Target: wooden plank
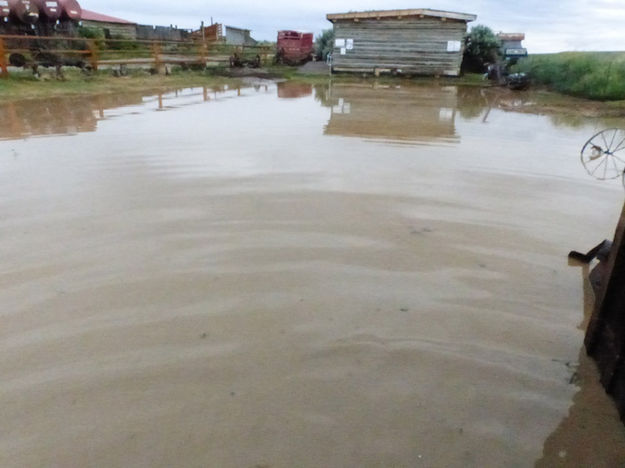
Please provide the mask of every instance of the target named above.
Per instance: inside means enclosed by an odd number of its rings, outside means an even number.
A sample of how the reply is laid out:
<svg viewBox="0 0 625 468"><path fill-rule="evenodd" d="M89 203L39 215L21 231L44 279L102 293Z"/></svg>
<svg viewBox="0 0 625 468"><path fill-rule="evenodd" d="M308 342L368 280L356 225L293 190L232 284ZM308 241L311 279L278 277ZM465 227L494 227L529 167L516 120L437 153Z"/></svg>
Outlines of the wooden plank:
<svg viewBox="0 0 625 468"><path fill-rule="evenodd" d="M451 19L467 22L474 21L478 18L476 15L464 13L427 9L397 9L393 10L383 10L359 12L355 12L328 14L327 19L332 22L340 20L368 19L372 18L379 19L393 17L399 18L404 17L431 17Z"/></svg>
<svg viewBox="0 0 625 468"><path fill-rule="evenodd" d="M336 38L353 40L353 49L342 51L340 47L335 47L333 55L334 70L359 72L363 70L389 69L400 70L405 74L458 76L462 61L464 37L466 30L466 22L443 22L429 18L410 18L399 20L395 18L378 19L364 19L357 24L349 21L337 21L334 26ZM448 41L457 41L461 43L460 51L448 52Z"/></svg>
<svg viewBox="0 0 625 468"><path fill-rule="evenodd" d="M595 309L587 331L585 342L588 354L596 360L599 368L602 383L607 391L615 400L621 417L625 420L625 250L625 205L616 232L612 249L606 264L602 281L596 297Z"/></svg>

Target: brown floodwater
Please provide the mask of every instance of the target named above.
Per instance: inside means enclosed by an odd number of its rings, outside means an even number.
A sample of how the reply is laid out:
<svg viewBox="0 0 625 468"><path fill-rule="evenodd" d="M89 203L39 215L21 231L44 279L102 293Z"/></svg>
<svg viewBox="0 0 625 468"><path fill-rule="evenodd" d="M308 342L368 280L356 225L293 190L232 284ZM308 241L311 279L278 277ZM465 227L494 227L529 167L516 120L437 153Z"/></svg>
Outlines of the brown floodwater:
<svg viewBox="0 0 625 468"><path fill-rule="evenodd" d="M454 87L280 83L258 82L241 88L189 89L163 94L40 100L0 104L0 466L331 467L622 466L625 462L625 433L612 404L597 383L597 372L582 350L583 330L592 299L582 268L566 262L569 249L586 250L613 234L623 201L622 180L602 182L590 177L578 158L583 143L603 126L625 126L625 122L536 115L501 110L530 103L532 96Z"/></svg>

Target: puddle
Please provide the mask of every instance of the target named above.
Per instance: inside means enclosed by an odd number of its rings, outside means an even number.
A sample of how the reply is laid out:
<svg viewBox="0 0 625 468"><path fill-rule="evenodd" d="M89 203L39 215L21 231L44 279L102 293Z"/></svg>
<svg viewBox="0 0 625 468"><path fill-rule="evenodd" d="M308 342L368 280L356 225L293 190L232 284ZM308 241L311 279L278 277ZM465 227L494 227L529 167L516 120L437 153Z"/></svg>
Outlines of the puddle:
<svg viewBox="0 0 625 468"><path fill-rule="evenodd" d="M0 439L0 466L82 466L95 463L107 466L554 466L557 462L608 467L625 462L625 432L610 401L596 383L596 370L582 352L585 298L580 269L566 264L569 249L584 251L612 235L623 204L621 180L601 182L589 176L579 157L583 146L606 122L510 112L533 98L522 93L510 104L473 88L415 86L271 84L265 82L236 89L195 88L162 94L60 99L0 104L0 354L0 407L4 430Z"/></svg>

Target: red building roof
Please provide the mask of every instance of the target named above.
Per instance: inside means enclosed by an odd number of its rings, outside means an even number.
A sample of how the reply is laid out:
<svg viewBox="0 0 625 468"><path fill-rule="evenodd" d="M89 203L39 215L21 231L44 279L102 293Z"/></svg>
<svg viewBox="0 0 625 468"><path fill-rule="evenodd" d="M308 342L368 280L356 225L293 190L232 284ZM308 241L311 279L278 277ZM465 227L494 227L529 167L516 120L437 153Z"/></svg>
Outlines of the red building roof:
<svg viewBox="0 0 625 468"><path fill-rule="evenodd" d="M82 20L87 21L110 23L125 24L132 25L136 24L136 23L122 19L102 14L90 10L82 9Z"/></svg>

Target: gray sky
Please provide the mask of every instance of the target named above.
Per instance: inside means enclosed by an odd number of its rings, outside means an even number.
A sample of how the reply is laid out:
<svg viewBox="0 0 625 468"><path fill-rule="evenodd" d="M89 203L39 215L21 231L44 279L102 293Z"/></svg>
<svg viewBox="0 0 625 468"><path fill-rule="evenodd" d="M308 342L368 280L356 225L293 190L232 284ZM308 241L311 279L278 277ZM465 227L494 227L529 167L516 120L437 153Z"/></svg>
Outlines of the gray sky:
<svg viewBox="0 0 625 468"><path fill-rule="evenodd" d="M432 8L478 14L478 20L474 24L484 24L496 31L523 32L527 34L526 46L534 53L570 50L625 50L625 0L430 0L422 3L400 0L385 3L381 0L317 0L302 2L279 0L257 3L250 0L186 0L182 2L169 0L79 0L84 8L146 24L165 25L173 24L186 28L198 28L202 19L209 23L212 16L215 22L252 29L252 36L258 39L275 40L276 31L282 29L306 30L317 33L332 26L325 18L325 14L355 10L410 8Z"/></svg>

